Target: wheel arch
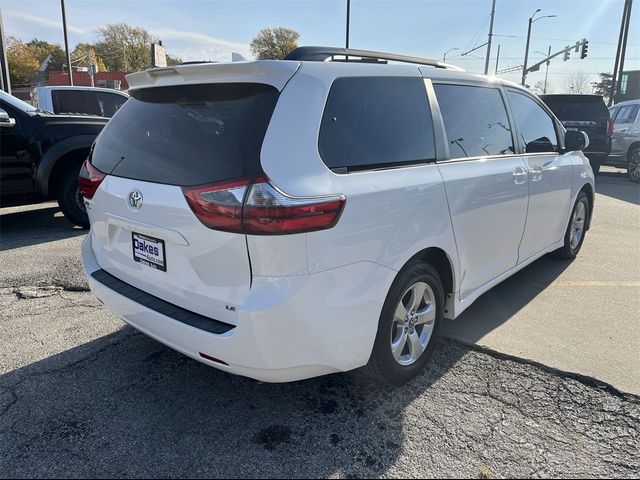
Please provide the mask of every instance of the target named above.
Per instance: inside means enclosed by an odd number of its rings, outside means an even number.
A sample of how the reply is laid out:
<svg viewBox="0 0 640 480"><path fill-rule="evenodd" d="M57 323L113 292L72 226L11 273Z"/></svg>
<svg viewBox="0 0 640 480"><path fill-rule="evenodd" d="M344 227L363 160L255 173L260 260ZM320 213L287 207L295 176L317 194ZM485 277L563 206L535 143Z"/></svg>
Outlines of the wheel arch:
<svg viewBox="0 0 640 480"><path fill-rule="evenodd" d="M593 187L589 182L583 185L578 193L578 196L582 192L586 192L589 202L589 215L586 227L587 231L590 227L594 208L594 201L595 199Z"/></svg>
<svg viewBox="0 0 640 480"><path fill-rule="evenodd" d="M629 160L629 156L634 149L639 149L640 147L640 141L634 141L634 142L630 144L627 150L627 160Z"/></svg>
<svg viewBox="0 0 640 480"><path fill-rule="evenodd" d="M95 139L95 135L77 135L63 140L52 147L46 152L39 163L36 175L36 189L40 196L44 198L51 198L55 193L55 185L64 171L71 166L79 162L81 163L88 154Z"/></svg>
<svg viewBox="0 0 640 480"><path fill-rule="evenodd" d="M455 271L453 266L453 262L450 256L446 251L439 247L428 247L416 253L405 263L400 271L416 261L422 261L431 265L437 270L443 283L445 298L445 318L453 315L452 303L454 298L455 286Z"/></svg>

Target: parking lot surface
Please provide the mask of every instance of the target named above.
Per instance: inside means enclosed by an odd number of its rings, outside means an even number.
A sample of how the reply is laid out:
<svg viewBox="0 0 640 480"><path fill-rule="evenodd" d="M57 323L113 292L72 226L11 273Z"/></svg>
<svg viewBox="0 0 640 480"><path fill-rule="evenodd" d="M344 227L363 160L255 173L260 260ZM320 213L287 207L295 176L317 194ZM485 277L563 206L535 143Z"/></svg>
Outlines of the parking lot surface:
<svg viewBox="0 0 640 480"><path fill-rule="evenodd" d="M331 376L283 385L270 385L224 374L191 360L136 332L102 308L89 292L81 271L78 248L86 232L71 227L53 204L3 209L0 218L0 477L53 476L84 477L138 476L239 477L386 477L491 476L636 477L640 471L640 399L601 382L638 394L638 299L640 271L638 187L612 171L599 177L596 216L579 259L571 264L544 258L484 296L461 318L447 326L448 336L592 378L585 378L466 345L457 340L443 340L426 372L402 388L384 391L353 374Z"/></svg>

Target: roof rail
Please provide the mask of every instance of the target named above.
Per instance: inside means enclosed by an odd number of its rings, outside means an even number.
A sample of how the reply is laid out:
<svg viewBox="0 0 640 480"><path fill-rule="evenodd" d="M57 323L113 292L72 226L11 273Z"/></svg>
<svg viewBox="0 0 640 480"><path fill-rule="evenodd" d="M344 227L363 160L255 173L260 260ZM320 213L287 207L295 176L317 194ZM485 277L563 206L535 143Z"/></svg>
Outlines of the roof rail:
<svg viewBox="0 0 640 480"><path fill-rule="evenodd" d="M366 61L365 59L373 60L373 62L381 61L392 61L432 66L432 67L452 70L463 71L461 68L448 64L434 60L417 57L387 53L364 50L335 47L304 46L292 50L283 60L310 61L324 62L328 59L335 61L333 57L338 56L344 56L346 60L337 60L340 61L352 61L348 57L358 57Z"/></svg>

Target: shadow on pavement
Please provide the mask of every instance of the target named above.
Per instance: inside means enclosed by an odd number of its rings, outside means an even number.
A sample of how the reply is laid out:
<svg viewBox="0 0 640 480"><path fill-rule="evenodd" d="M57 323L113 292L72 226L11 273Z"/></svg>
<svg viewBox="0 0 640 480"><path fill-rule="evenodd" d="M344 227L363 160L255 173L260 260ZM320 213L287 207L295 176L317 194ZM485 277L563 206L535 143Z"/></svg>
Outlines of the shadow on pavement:
<svg viewBox="0 0 640 480"><path fill-rule="evenodd" d="M628 180L626 172L621 172L601 171L596 178L596 192L600 194L636 205L640 205L640 184L634 183Z"/></svg>
<svg viewBox="0 0 640 480"><path fill-rule="evenodd" d="M413 401L453 367L466 350L453 344L439 348L424 373L405 386L392 391L373 386L356 374L334 375L288 384L265 384L223 373L194 361L165 347L127 326L114 333L0 376L0 433L5 441L0 442L0 477L176 477L324 477L337 475L349 478L370 478L382 475L399 457L405 440L403 430L404 411Z"/></svg>
<svg viewBox="0 0 640 480"><path fill-rule="evenodd" d="M480 297L455 320L445 322L443 330L445 336L457 339L467 343L475 343L487 334L508 321L550 285L572 262L558 259L550 255L546 255L491 289Z"/></svg>
<svg viewBox="0 0 640 480"><path fill-rule="evenodd" d="M63 216L58 207L49 204L38 208L21 211L0 214L0 251L4 251L31 245L35 245L86 234L88 231L74 225Z"/></svg>

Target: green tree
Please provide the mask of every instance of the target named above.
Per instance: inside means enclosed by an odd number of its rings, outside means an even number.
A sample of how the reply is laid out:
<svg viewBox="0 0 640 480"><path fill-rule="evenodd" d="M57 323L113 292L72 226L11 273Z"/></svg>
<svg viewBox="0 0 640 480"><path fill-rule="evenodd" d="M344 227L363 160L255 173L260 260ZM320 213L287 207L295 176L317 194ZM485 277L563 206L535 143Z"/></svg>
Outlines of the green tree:
<svg viewBox="0 0 640 480"><path fill-rule="evenodd" d="M277 27L275 28L264 28L251 40L250 48L254 56L259 60L272 59L283 59L289 52L297 47L297 41L300 35L297 31L283 27Z"/></svg>
<svg viewBox="0 0 640 480"><path fill-rule="evenodd" d="M41 62L35 54L33 49L27 47L25 43L14 37L8 37L6 51L8 64L9 68L10 80L13 86L19 86L29 84L35 80L39 66Z"/></svg>
<svg viewBox="0 0 640 480"><path fill-rule="evenodd" d="M90 64L96 65L99 72L106 71L107 69L105 63L96 53L94 45L89 43L78 43L71 54L71 61L74 67L86 67Z"/></svg>
<svg viewBox="0 0 640 480"><path fill-rule="evenodd" d="M132 26L125 23L120 23L116 24L110 24L104 27L98 29L99 40L94 46L97 56L102 59L109 70L131 72L145 69L151 67L150 48L151 43L157 41L156 37L152 35L143 28Z"/></svg>
<svg viewBox="0 0 640 480"><path fill-rule="evenodd" d="M603 72L599 74L601 80L595 84L595 88L594 92L599 95L602 95L606 103L608 104L610 97L612 82L612 74Z"/></svg>
<svg viewBox="0 0 640 480"><path fill-rule="evenodd" d="M58 45L57 45L35 38L25 44L25 47L28 48L41 64L50 56L50 59L46 68L47 70L63 70L63 67L66 62L66 56L64 50Z"/></svg>

